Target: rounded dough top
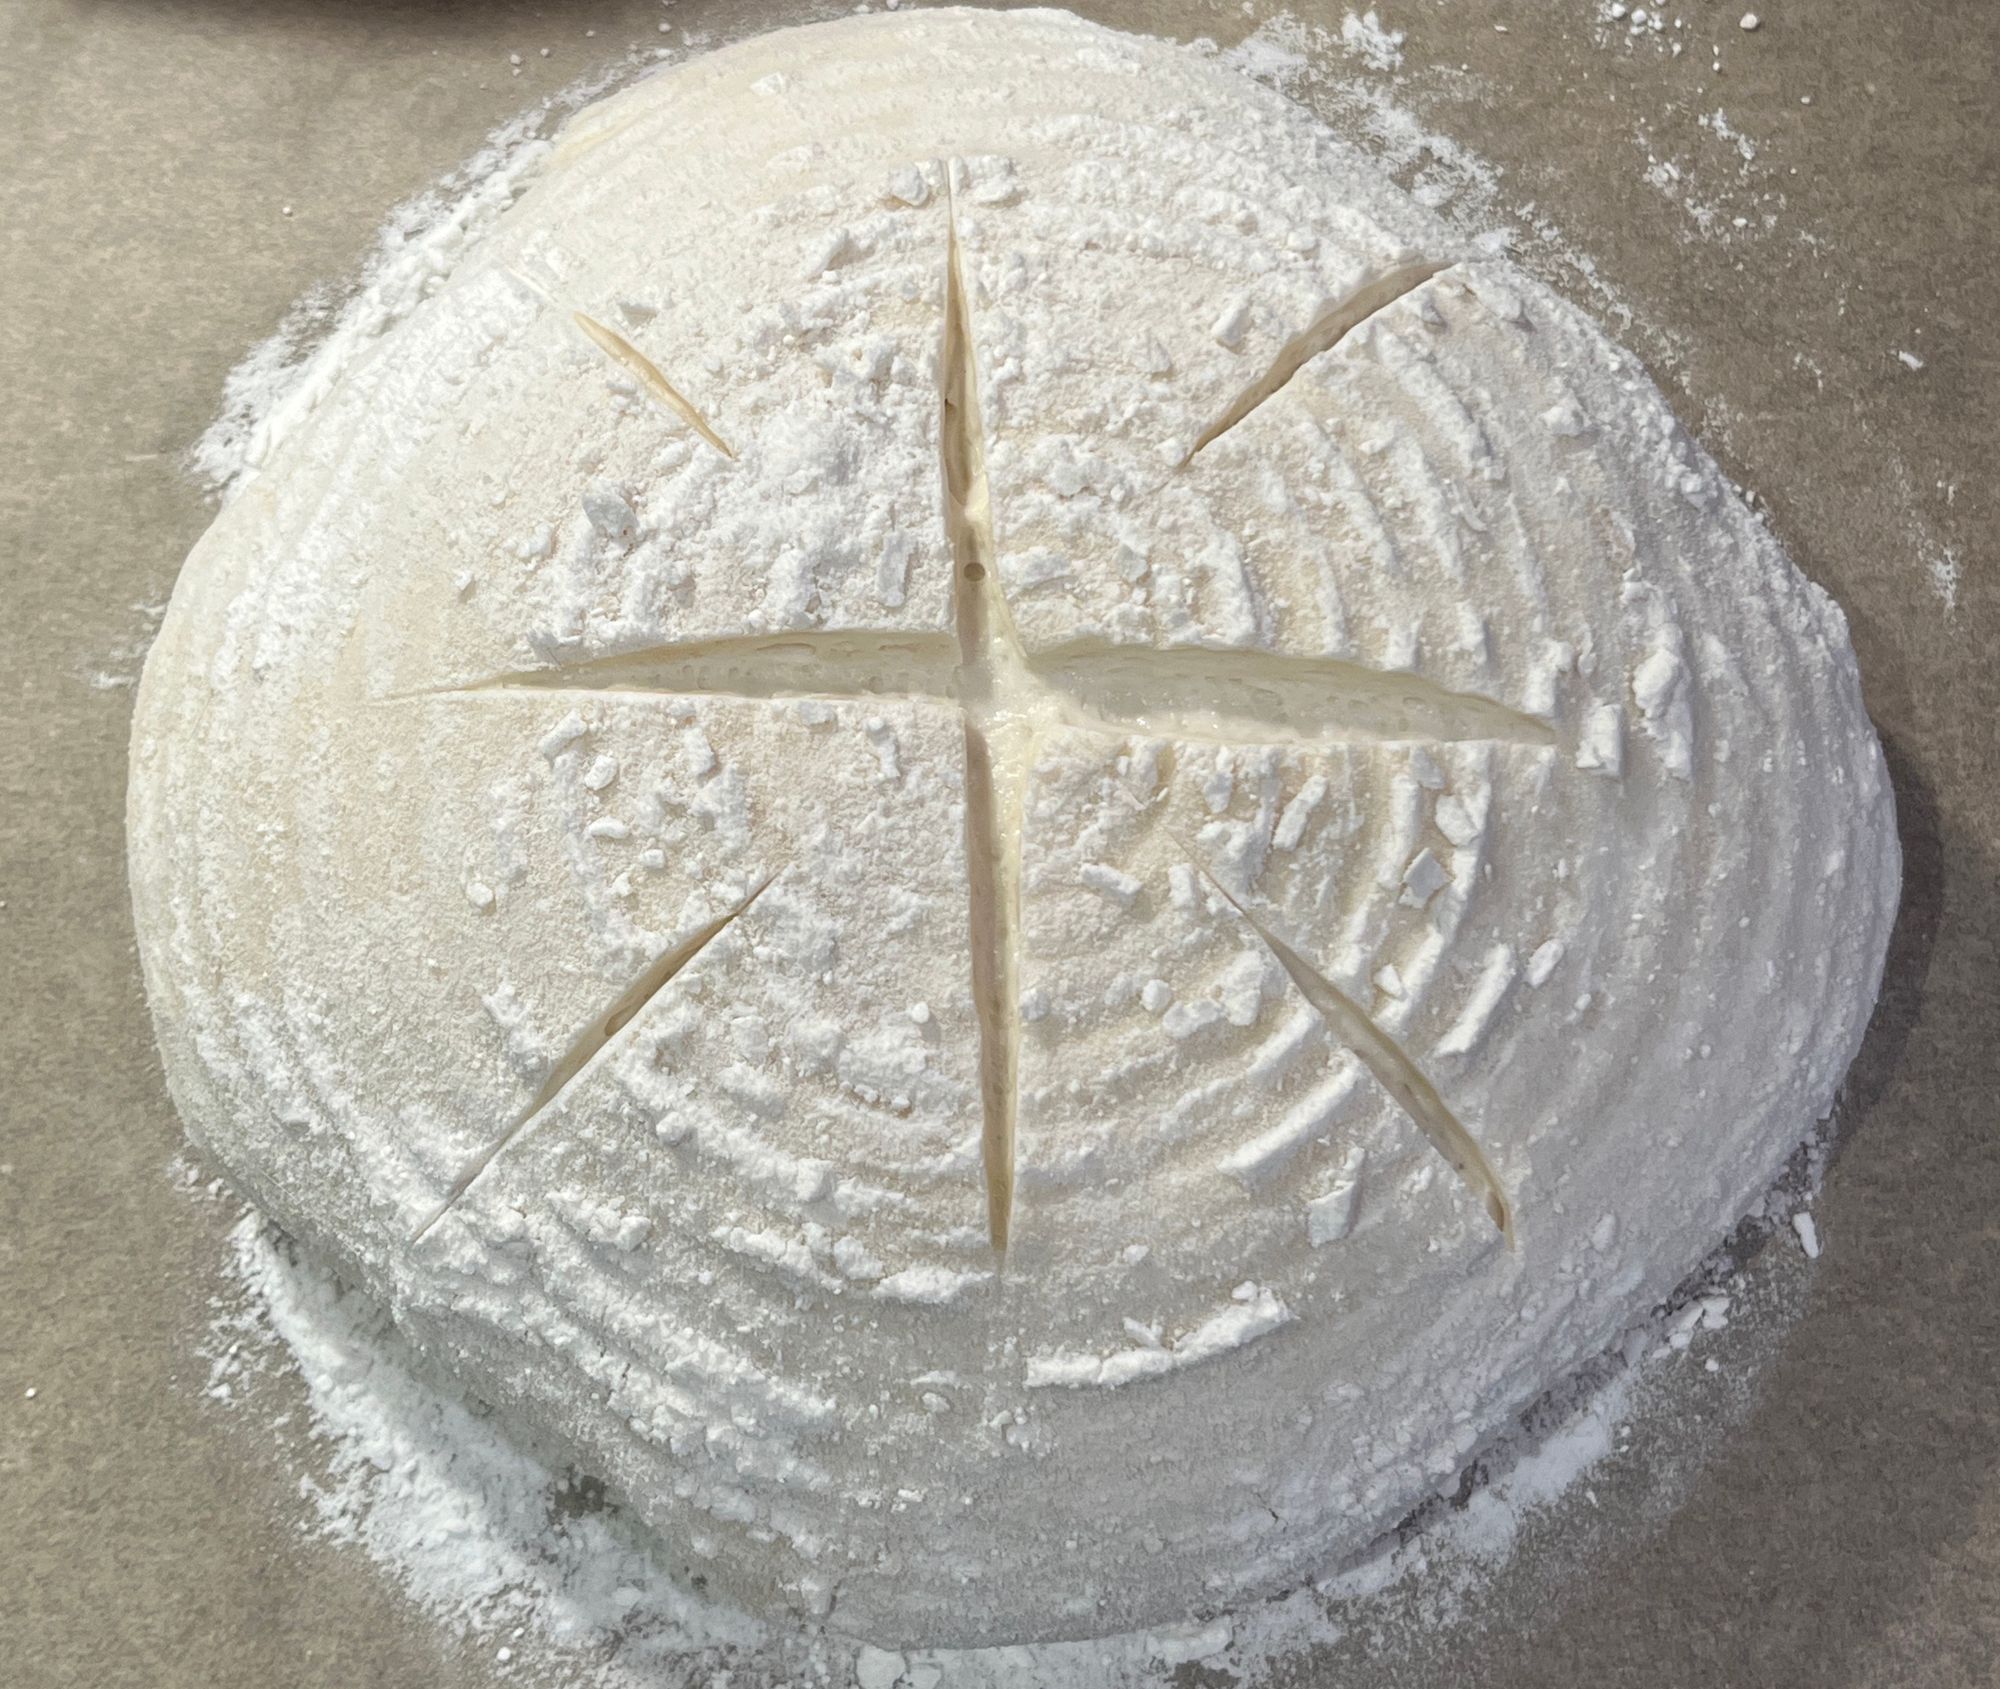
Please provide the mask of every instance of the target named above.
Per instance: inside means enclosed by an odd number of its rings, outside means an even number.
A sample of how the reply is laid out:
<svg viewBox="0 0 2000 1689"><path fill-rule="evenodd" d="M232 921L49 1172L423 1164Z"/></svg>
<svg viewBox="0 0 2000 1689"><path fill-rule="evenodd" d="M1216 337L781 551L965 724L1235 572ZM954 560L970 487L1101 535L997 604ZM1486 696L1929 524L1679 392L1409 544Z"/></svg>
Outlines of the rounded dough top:
<svg viewBox="0 0 2000 1689"><path fill-rule="evenodd" d="M712 1592L896 1644L1022 1640L1146 1624L1278 1589L1388 1529L1526 1405L1641 1317L1723 1236L1831 1102L1872 1006L1897 891L1892 802L1839 611L1796 573L1633 361L1547 288L1452 238L1301 110L1205 56L1042 12L862 16L749 41L647 79L572 120L520 199L418 308L337 381L196 546L145 674L134 731L130 860L145 970L173 1092L190 1127L264 1211L388 1307L426 1356L540 1446L599 1475Z"/></svg>

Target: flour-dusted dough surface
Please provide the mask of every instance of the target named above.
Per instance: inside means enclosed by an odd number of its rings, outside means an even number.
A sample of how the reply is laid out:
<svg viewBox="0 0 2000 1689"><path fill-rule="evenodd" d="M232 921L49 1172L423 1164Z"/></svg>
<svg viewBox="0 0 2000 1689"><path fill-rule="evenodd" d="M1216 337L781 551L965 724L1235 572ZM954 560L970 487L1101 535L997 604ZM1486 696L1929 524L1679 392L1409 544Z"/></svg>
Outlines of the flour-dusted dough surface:
<svg viewBox="0 0 2000 1689"><path fill-rule="evenodd" d="M1557 297L1501 262L1470 256L1300 111L1203 57L1045 12L859 17L749 42L648 80L577 118L514 210L281 446L193 552L145 674L134 732L130 836L142 955L172 1089L190 1128L268 1213L392 1309L433 1360L546 1446L604 1477L710 1591L889 1642L977 1642L1106 1631L1266 1593L1379 1534L1541 1390L1617 1337L1712 1247L1830 1102L1872 1005L1897 889L1890 794L1838 611L1793 570L1633 363ZM1513 1203L1516 1246L1313 1011L1202 867L1396 1038L1481 1146ZM418 1242L412 1234L642 968L775 876ZM980 914L1017 882L1019 918L1003 923L1016 1182L1004 1273L989 1240L990 1132L973 958L993 950ZM1448 266L1387 303L1226 432L1186 455L1334 301L1427 265ZM972 358L991 523L969 540L946 500L953 313ZM963 662L968 544L1006 593L1003 626ZM966 844L986 792L1001 866Z"/></svg>

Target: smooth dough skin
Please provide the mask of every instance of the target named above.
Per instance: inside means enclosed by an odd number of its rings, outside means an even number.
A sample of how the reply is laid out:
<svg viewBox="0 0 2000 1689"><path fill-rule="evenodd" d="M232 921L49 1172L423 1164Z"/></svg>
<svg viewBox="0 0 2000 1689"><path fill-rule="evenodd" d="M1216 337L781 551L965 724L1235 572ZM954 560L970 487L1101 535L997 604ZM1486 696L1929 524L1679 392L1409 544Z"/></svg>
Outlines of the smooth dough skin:
<svg viewBox="0 0 2000 1689"><path fill-rule="evenodd" d="M1084 1636L1212 1610L1290 1585L1390 1528L1538 1395L1641 1319L1750 1207L1835 1094L1873 1004L1899 886L1891 795L1839 610L1795 571L1633 361L1546 287L1453 239L1305 113L1207 56L1041 12L864 16L752 40L652 77L575 117L510 210L292 429L192 552L144 676L134 725L129 844L141 953L171 1088L192 1134L299 1244L384 1302L426 1356L539 1446L600 1476L710 1593L894 1645Z"/></svg>

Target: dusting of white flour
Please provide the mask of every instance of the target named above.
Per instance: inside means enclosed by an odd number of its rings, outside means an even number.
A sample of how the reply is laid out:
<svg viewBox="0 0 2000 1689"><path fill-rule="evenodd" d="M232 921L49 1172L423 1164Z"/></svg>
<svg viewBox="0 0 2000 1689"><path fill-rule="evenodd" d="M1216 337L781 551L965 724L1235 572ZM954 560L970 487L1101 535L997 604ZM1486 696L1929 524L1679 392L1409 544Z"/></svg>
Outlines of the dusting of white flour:
<svg viewBox="0 0 2000 1689"><path fill-rule="evenodd" d="M553 1471L495 1437L482 1414L413 1369L408 1349L382 1311L305 1260L254 1212L244 1211L231 1233L230 1295L209 1328L208 1395L245 1416L269 1410L293 1372L304 1389L312 1433L327 1444L323 1474L299 1479L308 1533L360 1548L406 1596L453 1631L493 1650L521 1682L590 1682L601 1689L693 1689L723 1682L860 1684L862 1689L1164 1689L1190 1660L1243 1683L1260 1681L1270 1666L1327 1651L1382 1672L1445 1658L1466 1632L1489 1622L1490 1583L1509 1560L1539 1557L1529 1576L1554 1587L1580 1565L1591 1544L1621 1528L1596 1493L1643 1473L1635 1505L1649 1515L1675 1501L1701 1450L1671 1445L1686 1436L1695 1389L1719 1398L1724 1418L1746 1400L1757 1365L1796 1315L1802 1291L1795 1267L1761 1258L1739 1274L1723 1255L1665 1311L1533 1414L1517 1438L1481 1456L1450 1503L1435 1503L1358 1561L1282 1598L1207 1624L1157 1629L1088 1641L902 1655L801 1632L783 1632L675 1585L622 1528L588 1484ZM1785 1225L1788 1212L1818 1175L1818 1154L1802 1155L1746 1238ZM1803 1255L1818 1256L1810 1214L1789 1213ZM286 1413L275 1421L288 1460L303 1460L300 1438ZM1757 1315L1733 1350L1725 1346L1735 1312L1754 1301Z"/></svg>
<svg viewBox="0 0 2000 1689"><path fill-rule="evenodd" d="M1317 1651L1389 1672L1485 1622L1481 1593L1530 1537L1559 1519L1566 1544L1541 1549L1546 1578L1562 1579L1607 1525L1596 1487L1633 1483L1634 1444L1677 1429L1686 1390L1739 1391L1756 1355L1750 1336L1726 1352L1746 1296L1758 1301L1760 1342L1789 1319L1800 1260L1759 1261L1742 1276L1726 1251L1611 1353L1530 1411L1515 1436L1468 1465L1456 1494L1423 1509L1358 1561L1289 1596L1201 1625L1031 1647L894 1653L762 1623L673 1583L589 1482L555 1472L495 1436L478 1405L423 1375L384 1312L300 1256L253 1212L232 1231L234 1297L209 1331L210 1395L240 1408L302 1387L314 1434L325 1440L323 1475L302 1482L312 1532L360 1548L420 1607L491 1649L512 1680L633 1685L856 1683L864 1689L1153 1689L1191 1662L1243 1681L1260 1681L1274 1663ZM629 62L508 126L439 190L395 214L358 285L343 302L315 296L231 377L224 413L198 447L194 466L227 498L370 345L423 301L463 247L511 203L548 151L547 123L631 71ZM1372 74L1399 69L1406 36L1369 10L1326 32L1275 20L1227 55L1242 70L1307 95L1469 240L1496 254L1525 239L1629 324L1631 315L1533 206L1503 212L1491 167L1405 111L1380 81L1329 76L1335 55ZM1818 1177L1818 1152L1804 1153L1737 1245L1789 1224L1804 1259L1820 1249L1810 1216L1794 1209ZM1113 901L1134 895L1117 871L1086 864L1079 882ZM1718 110L1703 125L1749 169L1755 155ZM1657 1474L1636 1512L1670 1501L1674 1474ZM1513 958L1495 951L1495 997L1513 978ZM1613 6L1622 36L1642 29ZM614 763L592 791L617 781Z"/></svg>

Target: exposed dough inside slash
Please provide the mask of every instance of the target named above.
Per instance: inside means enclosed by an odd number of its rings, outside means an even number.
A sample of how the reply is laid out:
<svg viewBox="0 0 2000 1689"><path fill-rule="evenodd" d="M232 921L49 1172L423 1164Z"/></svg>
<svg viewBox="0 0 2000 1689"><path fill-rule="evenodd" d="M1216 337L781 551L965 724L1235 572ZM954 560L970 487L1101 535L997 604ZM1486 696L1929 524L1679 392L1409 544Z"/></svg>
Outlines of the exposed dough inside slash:
<svg viewBox="0 0 2000 1689"><path fill-rule="evenodd" d="M307 411L191 554L142 683L132 745L131 866L143 964L171 1086L189 1127L255 1201L538 1449L596 1475L712 1595L905 1646L1051 1639L1166 1623L1276 1591L1368 1543L1667 1292L1750 1205L1834 1095L1872 1006L1898 886L1891 797L1839 611L1795 571L1633 361L1554 293L1449 234L1304 112L1210 58L1046 13L927 11L857 17L739 44L643 81L577 117L524 194L417 309Z"/></svg>

